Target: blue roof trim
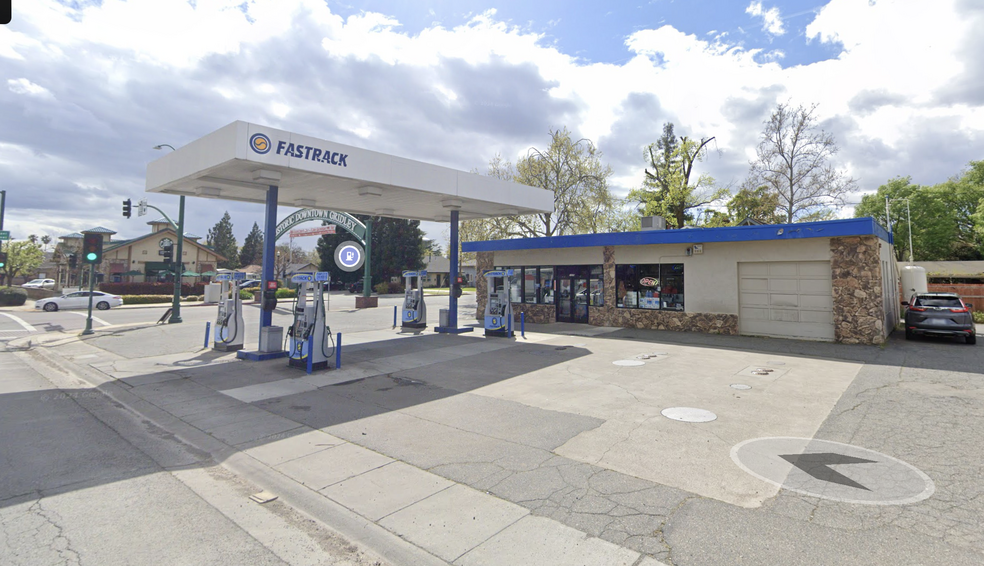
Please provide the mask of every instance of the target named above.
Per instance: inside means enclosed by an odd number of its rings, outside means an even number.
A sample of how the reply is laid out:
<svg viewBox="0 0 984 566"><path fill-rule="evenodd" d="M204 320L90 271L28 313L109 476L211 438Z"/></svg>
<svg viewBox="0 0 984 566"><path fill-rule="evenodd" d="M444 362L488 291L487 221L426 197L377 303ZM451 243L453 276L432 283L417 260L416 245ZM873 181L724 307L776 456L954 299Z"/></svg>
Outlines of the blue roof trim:
<svg viewBox="0 0 984 566"><path fill-rule="evenodd" d="M776 241L809 238L823 238L874 235L887 242L892 243L891 235L871 217L804 223L707 228L701 228L592 234L499 240L462 243L462 252L474 252L539 249L666 244L679 244L756 241Z"/></svg>

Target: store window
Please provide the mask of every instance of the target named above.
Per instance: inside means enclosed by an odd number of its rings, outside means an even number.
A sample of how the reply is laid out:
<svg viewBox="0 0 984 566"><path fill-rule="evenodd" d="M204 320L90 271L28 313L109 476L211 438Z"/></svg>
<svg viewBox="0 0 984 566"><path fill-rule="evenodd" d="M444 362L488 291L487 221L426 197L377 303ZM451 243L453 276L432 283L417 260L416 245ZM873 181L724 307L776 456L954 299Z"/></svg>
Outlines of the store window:
<svg viewBox="0 0 984 566"><path fill-rule="evenodd" d="M539 274L538 297L537 302L540 304L554 304L554 267L539 267Z"/></svg>
<svg viewBox="0 0 984 566"><path fill-rule="evenodd" d="M616 266L616 305L620 308L684 311L684 264L677 264L629 264Z"/></svg>
<svg viewBox="0 0 984 566"><path fill-rule="evenodd" d="M538 268L534 267L526 267L522 269L523 293L523 303L532 304L537 303L538 292L539 288L539 281L537 273Z"/></svg>

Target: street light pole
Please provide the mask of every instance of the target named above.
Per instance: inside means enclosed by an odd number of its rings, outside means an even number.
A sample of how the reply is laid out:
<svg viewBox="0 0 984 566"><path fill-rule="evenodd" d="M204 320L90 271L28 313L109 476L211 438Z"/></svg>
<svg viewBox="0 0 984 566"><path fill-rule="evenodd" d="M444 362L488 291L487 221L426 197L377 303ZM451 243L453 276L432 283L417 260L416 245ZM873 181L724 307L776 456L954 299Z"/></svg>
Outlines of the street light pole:
<svg viewBox="0 0 984 566"><path fill-rule="evenodd" d="M183 323L180 312L181 286L183 270L183 241L184 227L185 195L179 196L179 212L177 226L177 242L176 253L172 260L175 264L174 275L174 287L172 305L172 313L168 321L168 324ZM174 151L174 147L168 144L160 144L153 147L156 150L160 150L166 147Z"/></svg>

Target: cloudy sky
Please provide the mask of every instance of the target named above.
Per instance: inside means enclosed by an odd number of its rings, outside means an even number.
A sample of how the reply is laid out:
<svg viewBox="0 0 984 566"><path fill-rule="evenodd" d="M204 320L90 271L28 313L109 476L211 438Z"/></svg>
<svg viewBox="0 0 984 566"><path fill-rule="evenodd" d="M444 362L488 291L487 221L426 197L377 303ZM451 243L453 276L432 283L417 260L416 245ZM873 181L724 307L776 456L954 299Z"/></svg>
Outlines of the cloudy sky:
<svg viewBox="0 0 984 566"><path fill-rule="evenodd" d="M143 193L146 164L160 156L151 146L164 143L178 147L238 119L463 170L483 169L496 152L513 161L532 147L545 147L551 129L565 128L596 143L615 172L613 189L623 195L643 178L643 148L656 140L665 121L674 122L678 134L717 138L703 168L723 186L743 180L764 122L777 102L818 106L818 116L842 149L836 159L868 193L894 176L910 175L916 183L934 184L960 172L970 160L984 159L984 4L981 0L816 0L815 4L794 0L690 0L530 2L526 0L351 1L297 0L13 0L13 21L0 31L0 187L7 191L5 227L17 239L32 234L58 236L102 224L127 239L147 232L146 217L125 220L120 213L122 198L144 199L177 216L177 197ZM262 223L263 206L188 198L187 230L203 237L228 209L240 244L254 221ZM429 235L443 242L443 225L424 223Z"/></svg>

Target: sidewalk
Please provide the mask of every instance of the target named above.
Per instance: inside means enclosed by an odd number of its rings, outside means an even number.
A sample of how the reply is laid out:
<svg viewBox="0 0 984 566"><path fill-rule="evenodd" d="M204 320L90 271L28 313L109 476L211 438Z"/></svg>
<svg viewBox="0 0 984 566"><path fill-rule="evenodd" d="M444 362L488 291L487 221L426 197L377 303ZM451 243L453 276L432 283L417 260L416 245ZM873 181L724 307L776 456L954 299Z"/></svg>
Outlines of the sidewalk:
<svg viewBox="0 0 984 566"><path fill-rule="evenodd" d="M244 364L231 355L203 349L142 358L121 341L134 344L147 340L168 340L175 328L162 327L102 328L90 339L48 333L32 352L148 418L158 426L210 454L234 472L246 477L300 510L318 518L353 541L365 544L395 564L524 565L594 565L657 566L662 562L545 517L532 515L530 509L256 406L252 403L316 390L433 363L435 359L453 360L515 347L517 343L456 336L426 336L441 345L421 353L409 346L414 337L385 330L346 336L344 368L310 375L283 367L283 361ZM387 340L390 355L383 359L368 351L378 341ZM533 341L550 339L545 335L529 337Z"/></svg>

